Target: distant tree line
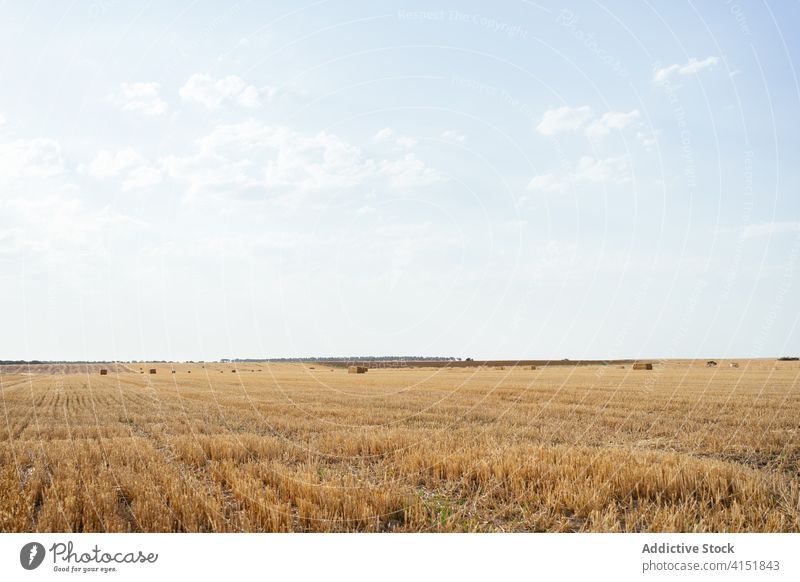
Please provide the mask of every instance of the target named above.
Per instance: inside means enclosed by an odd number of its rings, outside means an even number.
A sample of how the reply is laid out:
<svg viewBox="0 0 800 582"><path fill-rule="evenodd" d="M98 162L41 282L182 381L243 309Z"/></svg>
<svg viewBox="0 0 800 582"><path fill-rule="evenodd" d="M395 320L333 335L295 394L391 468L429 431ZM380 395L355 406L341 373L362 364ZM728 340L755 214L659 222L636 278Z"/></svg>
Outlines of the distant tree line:
<svg viewBox="0 0 800 582"><path fill-rule="evenodd" d="M53 360L0 360L0 365L35 365L58 364L101 364L114 363L109 361L87 361L83 360L79 361Z"/></svg>
<svg viewBox="0 0 800 582"><path fill-rule="evenodd" d="M242 363L253 362L316 362L339 361L396 361L400 360L415 361L460 361L462 358L431 356L343 356L339 357L308 357L286 358L221 358L218 362L238 362ZM0 360L0 365L37 365L60 364L81 364L146 363L157 363L166 364L176 362L167 360L43 360ZM186 360L181 363L205 363L205 360Z"/></svg>
<svg viewBox="0 0 800 582"><path fill-rule="evenodd" d="M156 363L161 363L165 364L171 362L166 360L81 360L0 360L0 365L38 365L61 364L103 364L126 363L141 363L145 362Z"/></svg>
<svg viewBox="0 0 800 582"><path fill-rule="evenodd" d="M226 361L237 362L256 362L260 361L273 362L327 362L350 361L396 361L400 360L411 361L460 361L462 358L437 356L348 356L326 357L310 357L282 358L248 359L232 359Z"/></svg>

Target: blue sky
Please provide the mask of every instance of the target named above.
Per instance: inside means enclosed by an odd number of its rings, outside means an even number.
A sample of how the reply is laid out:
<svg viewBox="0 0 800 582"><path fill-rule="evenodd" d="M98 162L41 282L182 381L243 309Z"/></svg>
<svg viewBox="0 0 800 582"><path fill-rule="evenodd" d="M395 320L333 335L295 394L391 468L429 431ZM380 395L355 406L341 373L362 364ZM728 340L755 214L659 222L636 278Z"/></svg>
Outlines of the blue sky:
<svg viewBox="0 0 800 582"><path fill-rule="evenodd" d="M800 353L800 168L800 91L797 73L799 6L795 3L561 3L395 2L235 3L185 2L141 3L99 0L87 2L5 2L0 7L0 296L3 307L0 359L211 359L227 357L376 354L445 355L482 358L763 357Z"/></svg>

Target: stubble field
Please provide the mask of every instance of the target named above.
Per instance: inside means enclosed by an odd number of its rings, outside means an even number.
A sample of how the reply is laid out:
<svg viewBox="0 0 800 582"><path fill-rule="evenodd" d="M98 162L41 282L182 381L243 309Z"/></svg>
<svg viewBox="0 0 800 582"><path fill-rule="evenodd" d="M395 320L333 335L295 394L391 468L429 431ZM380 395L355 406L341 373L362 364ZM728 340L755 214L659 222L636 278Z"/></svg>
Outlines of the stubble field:
<svg viewBox="0 0 800 582"><path fill-rule="evenodd" d="M201 364L112 366L104 377L96 366L0 367L0 531L12 532L461 531L800 531L800 364L756 359L710 369L701 362L669 361L648 372L613 366L521 368L386 369L355 375L320 364L237 364Z"/></svg>

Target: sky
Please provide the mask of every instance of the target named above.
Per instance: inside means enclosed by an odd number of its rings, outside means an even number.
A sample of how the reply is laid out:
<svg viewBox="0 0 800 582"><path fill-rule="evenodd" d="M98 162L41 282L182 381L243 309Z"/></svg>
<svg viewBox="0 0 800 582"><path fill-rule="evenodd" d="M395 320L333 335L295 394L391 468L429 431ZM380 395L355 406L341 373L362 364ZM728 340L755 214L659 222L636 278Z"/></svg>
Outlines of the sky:
<svg viewBox="0 0 800 582"><path fill-rule="evenodd" d="M407 355L518 359L763 357L800 355L800 83L798 75L800 4L785 2L430 2L139 2L87 1L0 2L0 359L191 360L243 357Z"/></svg>

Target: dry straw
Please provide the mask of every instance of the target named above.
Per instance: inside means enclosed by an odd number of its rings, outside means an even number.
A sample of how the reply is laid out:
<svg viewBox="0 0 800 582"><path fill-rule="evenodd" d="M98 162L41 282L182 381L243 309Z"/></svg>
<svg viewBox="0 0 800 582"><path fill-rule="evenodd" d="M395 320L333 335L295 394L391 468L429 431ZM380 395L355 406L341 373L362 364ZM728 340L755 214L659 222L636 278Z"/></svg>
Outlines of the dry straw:
<svg viewBox="0 0 800 582"><path fill-rule="evenodd" d="M354 381L344 374L327 374L323 383L299 365L273 365L268 374L250 376L246 390L223 389L232 381L185 376L178 391L173 382L140 379L119 369L121 381L86 385L85 366L68 373L4 374L0 436L0 532L375 532L544 531L647 532L800 532L797 369L753 360L741 361L734 393L729 374L711 374L702 366L659 360L659 373L645 377L610 367L599 378L596 367L541 366L535 382L527 370L509 368L503 375L474 369L460 377L411 368L382 373L371 381Z"/></svg>

